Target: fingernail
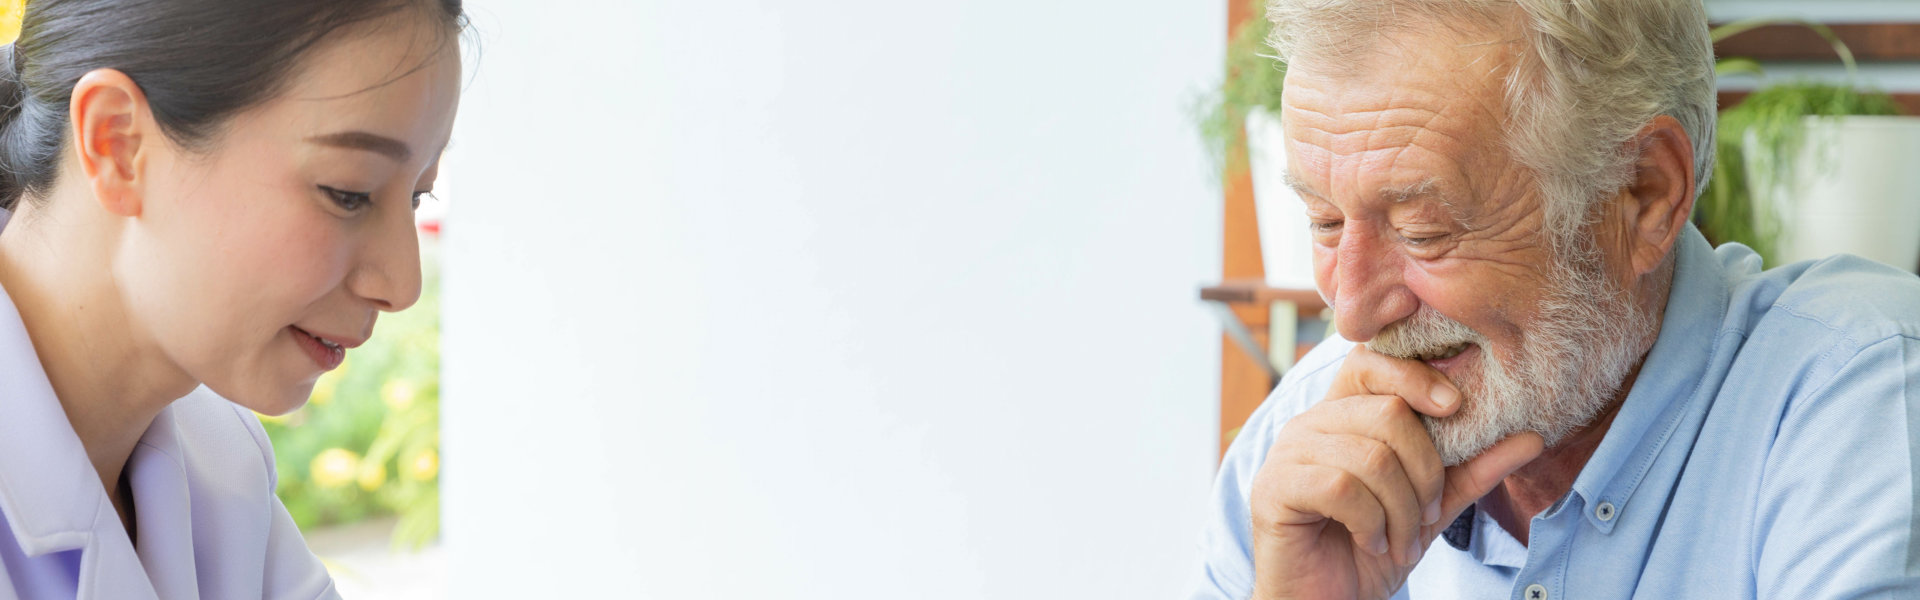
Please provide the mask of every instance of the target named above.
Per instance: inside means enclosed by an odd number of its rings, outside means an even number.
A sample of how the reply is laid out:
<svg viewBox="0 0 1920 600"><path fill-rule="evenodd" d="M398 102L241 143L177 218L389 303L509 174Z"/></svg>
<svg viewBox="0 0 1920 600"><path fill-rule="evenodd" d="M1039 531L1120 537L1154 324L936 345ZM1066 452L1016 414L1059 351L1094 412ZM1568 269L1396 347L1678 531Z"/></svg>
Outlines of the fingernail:
<svg viewBox="0 0 1920 600"><path fill-rule="evenodd" d="M1409 565L1417 564L1422 557L1425 549L1417 542L1410 544L1407 563Z"/></svg>
<svg viewBox="0 0 1920 600"><path fill-rule="evenodd" d="M1440 499L1436 498L1423 509L1423 515L1424 525L1432 525L1437 523L1440 518Z"/></svg>
<svg viewBox="0 0 1920 600"><path fill-rule="evenodd" d="M1458 392L1451 387L1445 384L1435 384L1431 392L1431 399L1442 408L1451 408L1458 402L1459 398Z"/></svg>
<svg viewBox="0 0 1920 600"><path fill-rule="evenodd" d="M1372 552L1377 555L1385 556L1389 550L1388 541L1384 534L1382 534L1374 538Z"/></svg>

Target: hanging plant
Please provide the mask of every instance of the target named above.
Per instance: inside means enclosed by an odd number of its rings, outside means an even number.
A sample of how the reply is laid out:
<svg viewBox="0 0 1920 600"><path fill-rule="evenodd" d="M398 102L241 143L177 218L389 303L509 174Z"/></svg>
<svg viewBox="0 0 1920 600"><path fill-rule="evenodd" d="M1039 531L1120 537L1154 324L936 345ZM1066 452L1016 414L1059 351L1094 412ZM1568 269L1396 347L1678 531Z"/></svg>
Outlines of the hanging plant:
<svg viewBox="0 0 1920 600"><path fill-rule="evenodd" d="M1230 164L1226 159L1229 149L1240 146L1236 143L1244 136L1246 115L1253 109L1262 109L1273 115L1279 115L1285 67L1266 41L1272 25L1264 15L1264 4L1257 1L1252 3L1254 16L1241 25L1229 41L1224 76L1220 84L1201 97L1195 109L1201 135L1210 155L1218 162Z"/></svg>

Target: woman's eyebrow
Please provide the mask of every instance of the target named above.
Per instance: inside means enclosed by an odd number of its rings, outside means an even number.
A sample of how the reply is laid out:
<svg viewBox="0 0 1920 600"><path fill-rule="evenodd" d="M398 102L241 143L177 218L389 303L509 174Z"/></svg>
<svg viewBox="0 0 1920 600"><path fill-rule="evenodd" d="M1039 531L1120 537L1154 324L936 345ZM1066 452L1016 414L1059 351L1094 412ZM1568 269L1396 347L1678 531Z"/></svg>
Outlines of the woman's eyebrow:
<svg viewBox="0 0 1920 600"><path fill-rule="evenodd" d="M404 162L411 157L412 152L408 145L398 140L362 131L348 131L308 137L307 142L328 146L369 151L385 156L397 162Z"/></svg>

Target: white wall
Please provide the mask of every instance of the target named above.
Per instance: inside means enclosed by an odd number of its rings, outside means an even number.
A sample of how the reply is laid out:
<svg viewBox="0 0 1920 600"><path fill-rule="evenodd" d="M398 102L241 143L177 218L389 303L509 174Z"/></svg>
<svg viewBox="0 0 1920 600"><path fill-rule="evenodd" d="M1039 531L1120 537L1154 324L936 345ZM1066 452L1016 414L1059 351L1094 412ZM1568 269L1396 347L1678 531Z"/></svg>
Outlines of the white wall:
<svg viewBox="0 0 1920 600"><path fill-rule="evenodd" d="M479 27L479 56L448 159L444 336L445 534L456 598L1172 598L1188 582L1216 448L1218 329L1194 296L1218 271L1219 193L1186 115L1189 96L1217 73L1224 33L1221 1L990 0L926 3L887 0L515 2L468 0Z"/></svg>

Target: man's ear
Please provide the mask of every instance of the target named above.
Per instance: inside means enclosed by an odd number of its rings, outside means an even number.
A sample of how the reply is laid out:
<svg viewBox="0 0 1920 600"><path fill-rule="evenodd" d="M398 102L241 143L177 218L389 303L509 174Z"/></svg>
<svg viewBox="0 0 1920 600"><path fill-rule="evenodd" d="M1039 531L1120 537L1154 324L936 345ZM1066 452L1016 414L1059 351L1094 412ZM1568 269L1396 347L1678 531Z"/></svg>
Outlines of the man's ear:
<svg viewBox="0 0 1920 600"><path fill-rule="evenodd" d="M1695 198L1695 173L1694 146L1711 141L1691 140L1679 122L1671 116L1661 115L1645 126L1630 143L1638 150L1634 171L1623 198L1628 224L1629 256L1636 275L1646 275L1660 266L1677 241L1691 217Z"/></svg>
<svg viewBox="0 0 1920 600"><path fill-rule="evenodd" d="M134 218L142 213L146 180L146 164L152 149L149 143L156 127L144 94L137 84L122 72L111 69L97 69L82 76L76 84L70 102L70 124L74 137L73 149L96 200L111 214Z"/></svg>

